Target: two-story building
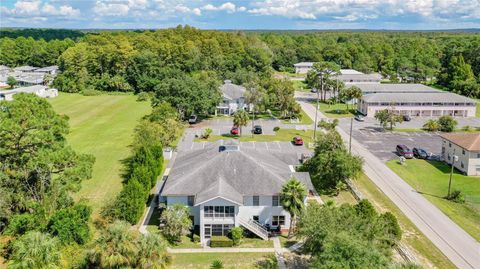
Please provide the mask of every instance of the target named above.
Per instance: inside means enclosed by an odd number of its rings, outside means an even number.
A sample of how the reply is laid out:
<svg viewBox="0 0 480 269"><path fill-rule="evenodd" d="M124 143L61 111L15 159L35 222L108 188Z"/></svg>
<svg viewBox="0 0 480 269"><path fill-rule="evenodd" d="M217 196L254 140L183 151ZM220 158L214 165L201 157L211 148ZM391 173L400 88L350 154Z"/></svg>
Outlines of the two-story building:
<svg viewBox="0 0 480 269"><path fill-rule="evenodd" d="M408 115L414 117L439 117L444 115L448 115L456 117L474 117L476 113L476 104L475 100L450 92L443 91L421 84L355 84L362 90L362 96L358 102L357 110L362 114L368 117L374 117L378 111L388 109L393 110L402 115Z"/></svg>
<svg viewBox="0 0 480 269"><path fill-rule="evenodd" d="M480 176L480 133L449 133L442 135L442 155L445 161L446 162L451 165L453 160L455 168L469 176ZM454 158L456 155L458 159Z"/></svg>
<svg viewBox="0 0 480 269"><path fill-rule="evenodd" d="M227 235L232 227L242 226L263 239L268 240L268 234L265 228L266 224L275 229L288 230L290 223L290 214L282 208L280 201L280 193L283 185L292 177L302 181L310 192L315 193L308 172L296 172L292 166L299 164L298 155L281 152L262 151L249 148L241 148L236 144L224 145L218 142L206 146L202 149L180 152L176 159L160 194L160 200L168 205L181 204L189 207L194 225L199 229L202 245L208 245L210 236L218 236Z"/></svg>
<svg viewBox="0 0 480 269"><path fill-rule="evenodd" d="M234 84L229 80L225 80L223 85L220 86L220 90L222 94L223 98L222 102L216 106L216 114L226 115L230 115L234 113L240 109L247 109L248 107L245 101L245 95L246 89L242 86Z"/></svg>

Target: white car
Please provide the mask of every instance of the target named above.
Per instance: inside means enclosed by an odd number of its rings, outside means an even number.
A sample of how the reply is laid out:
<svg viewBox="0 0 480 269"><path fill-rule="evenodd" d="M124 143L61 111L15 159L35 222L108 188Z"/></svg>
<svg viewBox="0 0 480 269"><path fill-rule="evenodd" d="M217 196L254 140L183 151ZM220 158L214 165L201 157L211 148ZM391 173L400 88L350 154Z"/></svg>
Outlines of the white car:
<svg viewBox="0 0 480 269"><path fill-rule="evenodd" d="M362 122L366 119L363 118L365 117L359 114L358 114L356 115L355 116L355 120L360 121L358 122Z"/></svg>
<svg viewBox="0 0 480 269"><path fill-rule="evenodd" d="M189 123L191 124L195 124L197 121L197 116L195 115L191 115L188 120Z"/></svg>

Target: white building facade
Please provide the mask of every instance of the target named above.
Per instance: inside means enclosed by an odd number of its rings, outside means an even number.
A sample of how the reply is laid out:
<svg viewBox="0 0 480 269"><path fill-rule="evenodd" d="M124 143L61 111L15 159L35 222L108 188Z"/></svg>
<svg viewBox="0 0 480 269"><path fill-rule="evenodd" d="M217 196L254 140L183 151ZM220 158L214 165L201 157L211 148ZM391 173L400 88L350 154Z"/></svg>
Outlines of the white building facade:
<svg viewBox="0 0 480 269"><path fill-rule="evenodd" d="M357 85L362 91L363 95L357 104L357 110L362 114L368 117L374 117L377 112L383 110L387 109L395 111L399 114L414 117L439 117L444 115L448 115L456 117L475 117L476 113L476 102L469 98L454 93L442 91L419 84L359 84Z"/></svg>
<svg viewBox="0 0 480 269"><path fill-rule="evenodd" d="M246 89L242 86L234 84L229 80L225 80L223 85L219 87L223 98L221 103L217 105L216 110L216 114L225 115L231 115L237 111L241 109L249 109L245 101L245 93Z"/></svg>
<svg viewBox="0 0 480 269"><path fill-rule="evenodd" d="M203 149L184 152L178 155L164 186L160 194L160 201L168 205L181 204L189 207L192 221L199 231L202 245L208 245L211 236L227 236L231 228L241 226L263 239L268 240L268 228L280 231L288 231L290 223L290 214L281 206L280 197L281 188L290 178L295 178L301 181L310 193L314 193L314 188L310 180L308 173L291 171L290 166L299 163L298 156L278 152L278 156L265 151L259 151L252 149L240 149L238 145L228 147L222 150L221 141L207 146Z"/></svg>
<svg viewBox="0 0 480 269"><path fill-rule="evenodd" d="M445 162L451 165L453 161L454 167L468 176L480 176L480 134L476 133L451 133L442 135L442 156Z"/></svg>

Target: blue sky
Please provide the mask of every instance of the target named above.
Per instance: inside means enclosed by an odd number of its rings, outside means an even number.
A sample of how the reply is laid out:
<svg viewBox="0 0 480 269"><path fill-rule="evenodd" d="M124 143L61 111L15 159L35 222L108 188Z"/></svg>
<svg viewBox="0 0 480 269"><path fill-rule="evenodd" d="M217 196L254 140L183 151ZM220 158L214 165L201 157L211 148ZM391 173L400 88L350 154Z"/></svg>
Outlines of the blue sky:
<svg viewBox="0 0 480 269"><path fill-rule="evenodd" d="M187 24L203 29L396 29L401 30L475 28L480 28L480 0L264 0L225 1L221 0L197 0L193 1L183 0L0 0L0 27L97 28L119 29L130 28L165 28L183 24Z"/></svg>

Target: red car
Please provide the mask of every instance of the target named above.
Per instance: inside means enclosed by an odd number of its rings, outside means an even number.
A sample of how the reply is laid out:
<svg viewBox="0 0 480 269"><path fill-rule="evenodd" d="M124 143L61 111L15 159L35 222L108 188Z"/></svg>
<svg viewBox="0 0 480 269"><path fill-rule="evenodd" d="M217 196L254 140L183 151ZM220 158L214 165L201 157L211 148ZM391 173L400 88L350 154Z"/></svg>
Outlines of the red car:
<svg viewBox="0 0 480 269"><path fill-rule="evenodd" d="M229 132L233 135L238 135L239 133L239 128L237 127L232 127L231 131Z"/></svg>
<svg viewBox="0 0 480 269"><path fill-rule="evenodd" d="M304 144L303 140L302 138L297 136L298 137L294 137L293 140L294 145L298 145L300 146Z"/></svg>

